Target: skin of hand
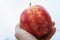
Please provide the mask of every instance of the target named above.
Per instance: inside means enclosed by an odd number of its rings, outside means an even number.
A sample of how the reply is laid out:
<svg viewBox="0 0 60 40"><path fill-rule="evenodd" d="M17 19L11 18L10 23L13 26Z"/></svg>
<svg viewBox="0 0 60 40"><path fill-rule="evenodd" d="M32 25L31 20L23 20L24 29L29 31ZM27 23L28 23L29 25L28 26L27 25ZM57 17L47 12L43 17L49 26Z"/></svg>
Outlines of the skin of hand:
<svg viewBox="0 0 60 40"><path fill-rule="evenodd" d="M15 36L17 40L37 40L33 35L26 31L22 28L21 28L19 24L18 23L15 29Z"/></svg>
<svg viewBox="0 0 60 40"><path fill-rule="evenodd" d="M28 33L23 34L25 33L24 32L26 32L25 30L23 33L23 29L19 27L21 26L18 24L17 25L15 29L15 36L17 39L18 40L50 40L55 33L56 32L56 28L54 27L55 23L56 22L52 22L52 26L50 32L45 36L41 38L36 39L33 35L31 35ZM29 36L26 36L27 35ZM27 39L27 37L28 37L28 38Z"/></svg>

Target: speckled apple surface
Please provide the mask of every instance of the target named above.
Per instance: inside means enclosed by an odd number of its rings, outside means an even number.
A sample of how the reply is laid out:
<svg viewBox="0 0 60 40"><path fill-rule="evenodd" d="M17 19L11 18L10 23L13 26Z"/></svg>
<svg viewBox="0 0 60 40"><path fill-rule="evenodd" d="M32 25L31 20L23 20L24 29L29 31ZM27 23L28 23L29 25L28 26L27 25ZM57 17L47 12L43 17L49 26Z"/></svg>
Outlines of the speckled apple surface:
<svg viewBox="0 0 60 40"><path fill-rule="evenodd" d="M50 16L48 12L46 11L48 10L44 10L46 9L39 5L35 5L33 6L32 6L24 10L20 16L20 23L22 24L20 24L23 29L27 31L33 35L37 38L41 37L49 33L52 23L51 17Z"/></svg>

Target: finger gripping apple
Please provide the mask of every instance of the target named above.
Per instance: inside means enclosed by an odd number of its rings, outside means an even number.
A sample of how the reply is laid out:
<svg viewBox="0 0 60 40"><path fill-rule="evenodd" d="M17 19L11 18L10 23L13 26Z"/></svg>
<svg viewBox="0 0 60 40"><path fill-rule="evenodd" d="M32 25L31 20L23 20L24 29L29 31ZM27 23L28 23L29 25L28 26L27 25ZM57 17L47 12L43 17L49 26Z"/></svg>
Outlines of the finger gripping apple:
<svg viewBox="0 0 60 40"><path fill-rule="evenodd" d="M41 37L49 33L52 23L52 22L51 18L49 14L43 7L38 5L33 5L35 6L31 6L31 7L24 10L20 16L20 19L21 27L25 30L32 34L37 38Z"/></svg>

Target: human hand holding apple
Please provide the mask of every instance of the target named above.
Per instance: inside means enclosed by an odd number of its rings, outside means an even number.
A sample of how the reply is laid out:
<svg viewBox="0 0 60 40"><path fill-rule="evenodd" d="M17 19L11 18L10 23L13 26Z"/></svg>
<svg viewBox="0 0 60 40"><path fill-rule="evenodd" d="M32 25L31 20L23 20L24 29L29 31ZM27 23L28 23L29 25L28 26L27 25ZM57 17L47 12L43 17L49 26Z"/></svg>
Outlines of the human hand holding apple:
<svg viewBox="0 0 60 40"><path fill-rule="evenodd" d="M33 5L35 6L32 6L29 8L23 11L23 12L20 17L20 22L21 28L30 33L38 39L40 39L45 36L49 34L52 28L52 22L51 18L49 14L43 7L38 5ZM55 29L54 28L54 30L55 30ZM46 38L45 37L45 39L46 39Z"/></svg>
<svg viewBox="0 0 60 40"><path fill-rule="evenodd" d="M31 34L22 28L21 29L21 25L19 24L16 25L15 32L15 36L17 40L50 40L55 33L56 32L56 28L54 27L55 23L53 22L52 21L52 26L50 32L46 35L40 38L37 38L35 37Z"/></svg>

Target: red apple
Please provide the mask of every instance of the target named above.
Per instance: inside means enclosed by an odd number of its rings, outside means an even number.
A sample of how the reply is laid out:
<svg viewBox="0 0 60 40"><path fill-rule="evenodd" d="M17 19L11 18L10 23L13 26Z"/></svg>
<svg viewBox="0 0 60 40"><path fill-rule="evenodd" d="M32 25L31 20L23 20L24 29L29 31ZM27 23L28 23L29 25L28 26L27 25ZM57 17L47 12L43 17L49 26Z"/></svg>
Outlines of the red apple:
<svg viewBox="0 0 60 40"><path fill-rule="evenodd" d="M50 31L50 27L51 29L52 22L51 18L49 14L43 7L38 5L33 5L35 6L32 6L24 10L20 16L20 23L22 24L20 24L22 28L32 34L37 38L41 37L49 33Z"/></svg>

